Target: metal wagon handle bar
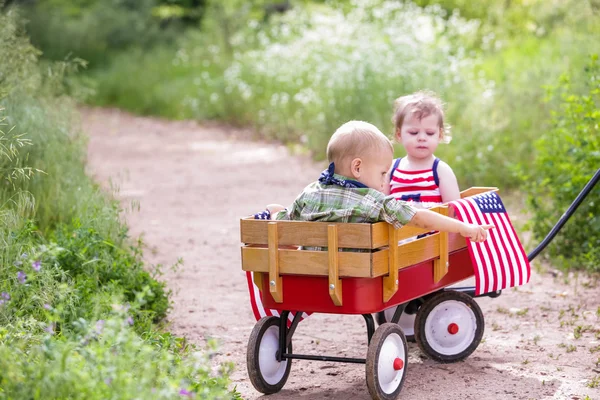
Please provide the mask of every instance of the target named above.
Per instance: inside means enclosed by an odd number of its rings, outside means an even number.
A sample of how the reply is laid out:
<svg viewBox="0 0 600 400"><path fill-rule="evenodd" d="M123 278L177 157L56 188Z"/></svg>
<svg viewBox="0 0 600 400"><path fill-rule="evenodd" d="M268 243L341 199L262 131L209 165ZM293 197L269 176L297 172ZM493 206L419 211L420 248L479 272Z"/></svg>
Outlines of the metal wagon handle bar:
<svg viewBox="0 0 600 400"><path fill-rule="evenodd" d="M561 217L557 223L538 246L530 253L528 255L528 260L531 261L548 245L576 210L585 198L589 194L600 179L600 167L572 203L567 210Z"/></svg>
<svg viewBox="0 0 600 400"><path fill-rule="evenodd" d="M550 243L569 219L575 212L579 206L600 180L600 167L596 172L559 220L538 246L531 252L527 256L530 262ZM475 287L456 287L445 289L448 290L458 290L469 294L475 297ZM502 291L496 291L484 294L482 296L496 297L500 295Z"/></svg>

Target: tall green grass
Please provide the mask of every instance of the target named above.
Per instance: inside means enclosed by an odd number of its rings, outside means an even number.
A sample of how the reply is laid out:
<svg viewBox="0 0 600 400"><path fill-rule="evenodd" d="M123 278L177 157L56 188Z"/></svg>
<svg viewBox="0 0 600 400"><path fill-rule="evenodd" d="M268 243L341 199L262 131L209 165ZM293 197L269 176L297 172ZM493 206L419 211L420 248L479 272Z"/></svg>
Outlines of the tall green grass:
<svg viewBox="0 0 600 400"><path fill-rule="evenodd" d="M535 143L537 156L534 162L534 173L526 170L522 171L523 185L529 194L528 203L533 215L530 224L533 233L540 241L558 220L586 184L600 167L600 63L596 54L585 67L585 88L583 92L573 86L573 80L565 74L557 84L549 89L549 97L560 102L560 106L553 112L550 129L542 133ZM554 258L557 265L567 267L574 264L595 272L600 272L600 187L596 186L590 193L550 246L546 253Z"/></svg>
<svg viewBox="0 0 600 400"><path fill-rule="evenodd" d="M530 8L523 20L505 27L484 21L464 19L455 13L450 15L437 5L420 8L409 2L369 0L352 2L351 6L336 8L340 2L332 2L333 6L298 8L266 24L250 17L233 25L241 27L235 32L224 31L222 22L234 17L214 8L208 15L204 31L187 33L176 48L162 47L149 52L130 52L116 56L110 66L92 74L96 92L91 102L101 105L115 105L141 114L154 114L172 118L218 119L236 124L253 126L265 136L306 147L318 158L323 158L326 141L336 127L350 119L364 119L376 124L385 132L392 134L391 117L393 98L425 87L438 92L447 104L447 119L452 126L454 139L449 146L440 146L438 154L454 168L461 186L496 185L506 189L519 187L518 166L531 167L532 143L549 124L549 109L556 104L544 102L545 86L555 81L561 73L572 72L576 81L589 54L600 51L600 42L590 39L598 35L599 18L585 1L563 8L550 24L547 11L536 10L541 20L532 20Z"/></svg>
<svg viewBox="0 0 600 400"><path fill-rule="evenodd" d="M0 399L129 398L165 399L186 397L207 398L230 398L236 395L227 391L229 368L226 364L218 373L212 373L205 351L192 346L162 330L158 324L168 311L169 299L164 283L157 280L158 268L144 266L142 259L142 244L133 242L127 237L127 228L120 222L118 202L106 196L85 173L85 138L75 127L76 115L73 100L65 96L69 64L39 63L38 52L24 36L20 17L11 13L0 12L0 95L0 266Z"/></svg>

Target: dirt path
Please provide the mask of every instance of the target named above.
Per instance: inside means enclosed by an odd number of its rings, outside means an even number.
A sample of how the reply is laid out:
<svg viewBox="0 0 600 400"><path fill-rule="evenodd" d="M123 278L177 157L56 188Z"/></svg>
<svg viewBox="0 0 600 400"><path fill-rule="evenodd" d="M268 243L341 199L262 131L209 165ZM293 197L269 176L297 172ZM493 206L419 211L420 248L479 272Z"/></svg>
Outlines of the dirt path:
<svg viewBox="0 0 600 400"><path fill-rule="evenodd" d="M147 262L171 265L181 256L185 262L177 272L166 272L165 279L173 290L172 331L202 345L209 336L220 342L220 352L214 359L216 363L227 360L236 364L232 382L246 399L261 398L249 383L245 363L246 342L255 322L250 309L245 279L240 267L239 217L249 214L272 202L289 204L305 185L316 178L323 166L302 157L290 156L283 146L250 141L248 132L198 124L136 117L114 110L83 110L83 128L89 135L89 172L106 186L111 179L121 190L116 194L124 206L139 202L141 210L124 214L134 237L143 233L146 244L155 250L146 252ZM598 282L591 282L587 277L555 278L550 274L535 271L530 285L507 292L497 299L479 299L486 321L484 340L475 353L464 362L445 366L423 358L415 344L409 344L410 361L401 399L586 399L600 399L600 296ZM281 392L266 399L369 399L363 365L295 361L288 382ZM298 352L360 357L366 355L366 331L361 316L315 315L302 323L294 340L294 350Z"/></svg>

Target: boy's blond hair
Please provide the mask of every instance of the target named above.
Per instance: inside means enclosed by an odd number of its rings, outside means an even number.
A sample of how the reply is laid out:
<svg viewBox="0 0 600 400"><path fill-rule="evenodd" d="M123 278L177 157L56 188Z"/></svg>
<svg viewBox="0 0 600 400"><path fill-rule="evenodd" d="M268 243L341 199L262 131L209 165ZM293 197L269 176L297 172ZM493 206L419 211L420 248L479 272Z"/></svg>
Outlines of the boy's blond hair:
<svg viewBox="0 0 600 400"><path fill-rule="evenodd" d="M327 148L327 157L329 162L333 162L337 165L341 165L345 160L363 157L370 151L374 150L389 149L393 154L393 146L391 141L374 125L363 121L350 121L340 126L330 138Z"/></svg>
<svg viewBox="0 0 600 400"><path fill-rule="evenodd" d="M394 102L394 113L392 119L396 132L401 128L407 115L412 114L420 120L429 116L434 115L438 116L442 144L451 142L450 127L444 121L444 107L442 101L434 92L428 91L419 91L412 94L397 98Z"/></svg>

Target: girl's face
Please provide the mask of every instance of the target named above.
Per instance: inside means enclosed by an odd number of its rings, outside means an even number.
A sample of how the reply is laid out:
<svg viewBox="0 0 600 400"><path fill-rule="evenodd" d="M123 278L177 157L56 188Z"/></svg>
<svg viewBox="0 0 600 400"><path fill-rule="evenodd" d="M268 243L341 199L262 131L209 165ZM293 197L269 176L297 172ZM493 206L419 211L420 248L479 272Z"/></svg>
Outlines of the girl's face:
<svg viewBox="0 0 600 400"><path fill-rule="evenodd" d="M435 113L421 119L416 118L411 112L404 120L401 128L396 130L396 138L404 147L409 157L417 159L424 159L430 157L435 151L441 139L442 134L439 125L439 118Z"/></svg>

